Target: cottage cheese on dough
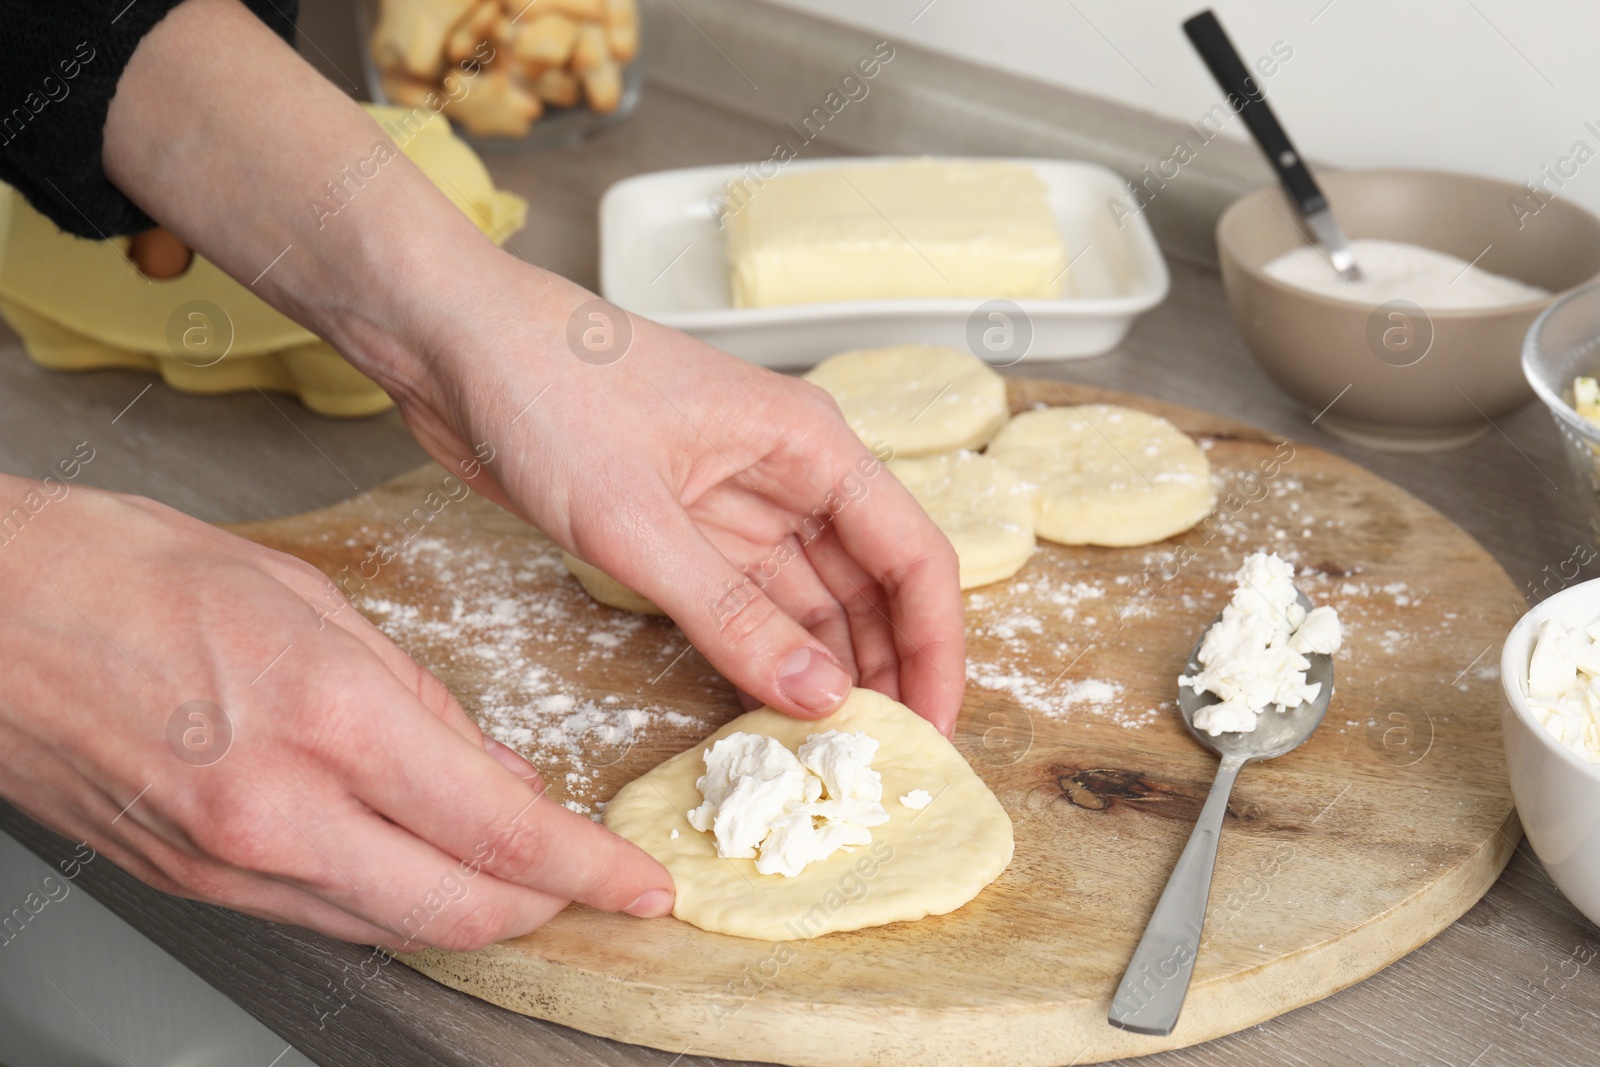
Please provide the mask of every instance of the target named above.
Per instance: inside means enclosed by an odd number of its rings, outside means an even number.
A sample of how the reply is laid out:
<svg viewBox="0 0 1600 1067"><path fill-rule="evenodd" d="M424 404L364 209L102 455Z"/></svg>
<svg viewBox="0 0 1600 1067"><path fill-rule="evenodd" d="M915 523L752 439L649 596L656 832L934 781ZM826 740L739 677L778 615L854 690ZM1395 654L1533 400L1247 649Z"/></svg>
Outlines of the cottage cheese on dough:
<svg viewBox="0 0 1600 1067"><path fill-rule="evenodd" d="M713 832L719 857L755 859L758 873L795 877L807 864L826 859L842 847L871 844L870 828L889 819L883 806L881 776L870 767L879 743L863 732L848 733L833 730L808 737L795 754L773 737L738 732L720 740L704 752L706 772L696 783L705 801L686 815L695 830Z"/></svg>
<svg viewBox="0 0 1600 1067"><path fill-rule="evenodd" d="M857 687L835 713L820 721L805 721L765 708L734 718L706 740L669 759L622 788L605 806L605 825L651 854L670 871L676 888L674 916L709 931L772 941L803 939L950 912L967 903L1007 867L1013 848L1011 824L1003 806L948 739L910 709L880 694ZM901 797L937 782L937 798L922 812L895 802L885 808L886 822L870 828L871 844L840 849L825 861L807 863L793 877L762 877L753 858L721 858L711 834L693 832L684 817L706 801L696 783L708 775L705 752L739 733L780 741L817 780L830 773L841 789L853 766L857 774L850 789L859 801L875 784L882 797ZM881 743L866 766L831 743L800 757L809 740L832 731L848 736L862 734ZM781 758L766 757L770 764L788 766Z"/></svg>

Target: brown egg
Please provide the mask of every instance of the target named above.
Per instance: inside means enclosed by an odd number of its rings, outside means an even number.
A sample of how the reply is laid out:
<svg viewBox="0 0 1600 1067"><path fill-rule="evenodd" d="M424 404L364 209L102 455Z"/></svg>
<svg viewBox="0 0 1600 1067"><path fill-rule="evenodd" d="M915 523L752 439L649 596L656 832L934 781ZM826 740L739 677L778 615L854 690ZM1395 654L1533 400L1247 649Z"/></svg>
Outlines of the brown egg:
<svg viewBox="0 0 1600 1067"><path fill-rule="evenodd" d="M130 243L129 254L133 262L142 274L151 279L162 280L174 278L184 273L189 267L193 258L193 251L171 232L160 226L133 236Z"/></svg>

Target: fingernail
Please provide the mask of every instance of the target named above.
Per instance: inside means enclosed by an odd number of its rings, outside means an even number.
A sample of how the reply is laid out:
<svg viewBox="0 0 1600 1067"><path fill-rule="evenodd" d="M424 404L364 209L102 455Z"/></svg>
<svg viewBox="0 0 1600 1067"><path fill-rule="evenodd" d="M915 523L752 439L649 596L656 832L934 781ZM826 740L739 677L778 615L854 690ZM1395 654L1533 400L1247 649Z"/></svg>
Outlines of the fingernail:
<svg viewBox="0 0 1600 1067"><path fill-rule="evenodd" d="M673 895L664 889L653 889L641 895L623 910L627 914L641 918L659 918L671 914L674 904Z"/></svg>
<svg viewBox="0 0 1600 1067"><path fill-rule="evenodd" d="M831 711L845 699L851 686L850 677L836 663L809 647L802 647L791 653L779 668L778 679L779 688L790 700L808 711L819 712Z"/></svg>
<svg viewBox="0 0 1600 1067"><path fill-rule="evenodd" d="M503 766L524 781L535 782L539 780L539 772L518 753L509 747L485 735L484 742L485 750Z"/></svg>

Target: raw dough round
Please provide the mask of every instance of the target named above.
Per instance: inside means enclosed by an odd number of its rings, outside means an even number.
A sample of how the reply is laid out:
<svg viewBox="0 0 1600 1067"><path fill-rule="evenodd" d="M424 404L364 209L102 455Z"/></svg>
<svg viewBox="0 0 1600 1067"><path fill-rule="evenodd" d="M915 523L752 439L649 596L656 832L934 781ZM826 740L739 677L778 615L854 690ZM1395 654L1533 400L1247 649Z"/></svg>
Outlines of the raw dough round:
<svg viewBox="0 0 1600 1067"><path fill-rule="evenodd" d="M672 873L676 890L675 916L705 930L770 941L791 940L944 914L963 906L1005 869L1013 853L1012 827L1007 813L950 742L910 709L875 692L857 688L833 716L805 722L764 707L738 717L704 740L626 785L605 808L604 825L648 851ZM758 874L753 859L719 859L712 836L692 829L685 814L703 800L695 783L704 772L703 752L720 739L739 731L773 736L793 751L809 736L831 730L864 731L882 744L872 767L880 772L889 821L872 829L873 843L806 866L796 877ZM911 810L896 799L917 789L926 789L935 799L922 811Z"/></svg>
<svg viewBox="0 0 1600 1067"><path fill-rule="evenodd" d="M1035 548L1033 496L1024 482L1008 468L985 456L967 450L928 458L895 460L888 467L909 490L955 547L960 565L960 588L968 589L1009 578L1027 562Z"/></svg>
<svg viewBox="0 0 1600 1067"><path fill-rule="evenodd" d="M1216 500L1208 460L1196 444L1167 420L1135 409L1099 404L1028 411L1011 420L996 437L987 454L1013 470L1035 489L1036 534L1057 543L1129 546L1158 542L1190 528L1211 512Z"/></svg>
<svg viewBox="0 0 1600 1067"><path fill-rule="evenodd" d="M570 554L562 551L562 560L568 570L595 600L610 607L646 614L665 615L664 611L651 601L614 579L598 568Z"/></svg>
<svg viewBox="0 0 1600 1067"><path fill-rule="evenodd" d="M823 360L804 377L833 395L849 424L870 449L886 444L895 458L908 458L985 445L1010 416L1004 379L978 357L952 349L925 344L847 351Z"/></svg>

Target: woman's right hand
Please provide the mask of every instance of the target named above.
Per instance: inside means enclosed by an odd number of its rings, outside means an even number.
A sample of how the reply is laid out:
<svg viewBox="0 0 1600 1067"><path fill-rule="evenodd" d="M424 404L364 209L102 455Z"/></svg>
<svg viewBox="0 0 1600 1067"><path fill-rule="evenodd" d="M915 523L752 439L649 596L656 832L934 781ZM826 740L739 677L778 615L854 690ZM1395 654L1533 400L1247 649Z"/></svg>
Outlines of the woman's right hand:
<svg viewBox="0 0 1600 1067"><path fill-rule="evenodd" d="M83 841L153 887L349 940L401 949L471 949L534 929L574 899L600 909L653 917L671 912L671 876L642 850L547 798L536 771L512 751L486 739L441 682L374 629L311 565L234 536L147 500L58 483L0 545L0 646L6 650L8 684L0 694L0 795L71 840ZM0 500L23 501L39 484L0 475Z"/></svg>

